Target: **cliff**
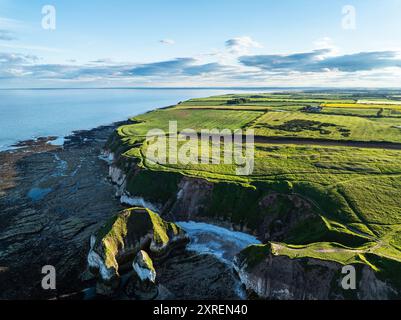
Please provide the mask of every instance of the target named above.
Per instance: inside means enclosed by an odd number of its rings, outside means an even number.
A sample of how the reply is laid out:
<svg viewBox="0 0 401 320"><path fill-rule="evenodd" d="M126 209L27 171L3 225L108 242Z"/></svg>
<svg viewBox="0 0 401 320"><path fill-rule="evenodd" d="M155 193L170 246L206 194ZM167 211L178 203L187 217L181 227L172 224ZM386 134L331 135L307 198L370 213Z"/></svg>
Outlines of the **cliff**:
<svg viewBox="0 0 401 320"><path fill-rule="evenodd" d="M345 275L341 273L343 265L334 261L317 259L309 257L292 258L284 255L280 255L275 244L251 246L241 252L235 259L235 267L242 281L248 290L255 293L259 296L267 299L286 300L320 300L339 299L382 300L395 298L397 294L396 290L388 283L379 279L372 268L364 264L349 264L355 267L357 286L355 290L347 290L343 289L341 282Z"/></svg>
<svg viewBox="0 0 401 320"><path fill-rule="evenodd" d="M174 171L154 170L144 167L139 158L126 155L123 141L119 146L115 136L109 142L104 157L115 159L110 164L110 178L117 188L117 195L124 204L139 205L151 208L162 216L174 221L192 220L197 221L207 221L227 226L232 229L253 234L268 245L248 248L237 257L234 266L247 289L266 299L387 299L399 296L399 280L391 274L391 270L400 270L400 263L383 255L374 255L370 260L371 253L380 247L380 243L375 242L376 238L367 232L360 232L322 214L322 209L312 200L299 193L297 188L290 182L281 179L242 183L220 179L206 179ZM348 264L355 265L358 272L358 289L353 291L344 291L340 285L342 267ZM271 242L294 245L315 244L316 248L312 255L310 251L304 250L298 257L271 251ZM337 246L342 246L337 252Z"/></svg>
<svg viewBox="0 0 401 320"><path fill-rule="evenodd" d="M120 285L122 275L134 270L142 281L145 266L151 274L150 277L154 283L153 265L148 254L153 258L160 259L171 251L178 247L185 245L188 239L184 231L178 225L164 221L160 216L148 209L140 208L133 208L122 211L115 216L94 235L91 238L90 251L88 255L88 263L90 271L98 276L97 292L101 294L113 295Z"/></svg>

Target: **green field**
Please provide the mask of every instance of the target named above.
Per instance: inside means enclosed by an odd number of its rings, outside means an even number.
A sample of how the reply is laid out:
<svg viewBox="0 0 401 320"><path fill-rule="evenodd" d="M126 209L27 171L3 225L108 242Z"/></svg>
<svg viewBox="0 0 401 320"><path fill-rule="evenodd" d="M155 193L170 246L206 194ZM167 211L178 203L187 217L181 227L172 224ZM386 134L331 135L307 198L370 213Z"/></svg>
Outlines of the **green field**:
<svg viewBox="0 0 401 320"><path fill-rule="evenodd" d="M363 117L340 115L335 115L308 113L296 111L288 111L284 112L268 112L257 121L252 127L256 129L256 135L265 136L297 137L306 138L343 140L360 141L374 141L401 142L401 119L387 118L383 117L379 118L367 118Z"/></svg>
<svg viewBox="0 0 401 320"><path fill-rule="evenodd" d="M354 108L361 109L377 109L381 108L393 110L401 110L401 104L396 103L392 104L388 103L375 104L371 103L348 103L344 102L340 103L328 102L330 103L326 102L321 105L324 107L328 107L347 108L351 108L356 109Z"/></svg>
<svg viewBox="0 0 401 320"><path fill-rule="evenodd" d="M149 130L157 128L168 132L169 126L169 121L177 121L179 132L187 128L198 130L204 129L225 128L232 130L243 127L254 120L259 116L263 115L263 111L247 111L235 110L231 111L227 110L191 110L169 109L159 110L140 116L134 118L134 121L139 123L132 125L123 126L118 129L119 133L122 137L145 136Z"/></svg>
<svg viewBox="0 0 401 320"><path fill-rule="evenodd" d="M389 150L385 145L372 148L356 147L346 142L401 143L401 121L396 93L375 94L371 92L346 93L336 92L228 95L191 100L170 108L151 112L133 119L133 123L119 128L112 146L146 170L135 177L127 188L151 200L156 195L166 200L177 192L177 182L180 176L199 177L215 183L214 194L209 204L210 216L229 219L235 223L245 223L249 229L256 229L266 215L277 214L288 209L285 196L280 206L261 212L257 204L264 195L275 192L285 195L299 195L313 205L314 217L301 222L289 232L282 242L269 244L276 255L285 255L292 258L310 257L342 263L360 263L368 265L382 277L388 279L401 286L397 276L401 269L401 150ZM279 144L259 141L255 146L255 166L251 176L236 176L236 164L162 164L145 157L148 144L143 141L148 130L158 128L168 132L168 121L178 121L179 130L190 128L198 131L202 129L254 129L257 136L268 138L294 138L294 143ZM316 139L317 144L297 143L298 138ZM325 145L325 141L344 141L344 146ZM306 108L321 106L321 110L310 112ZM150 183L155 179L166 188ZM206 156L199 151L198 157ZM375 104L378 100L384 104ZM261 245L258 250L265 250Z"/></svg>

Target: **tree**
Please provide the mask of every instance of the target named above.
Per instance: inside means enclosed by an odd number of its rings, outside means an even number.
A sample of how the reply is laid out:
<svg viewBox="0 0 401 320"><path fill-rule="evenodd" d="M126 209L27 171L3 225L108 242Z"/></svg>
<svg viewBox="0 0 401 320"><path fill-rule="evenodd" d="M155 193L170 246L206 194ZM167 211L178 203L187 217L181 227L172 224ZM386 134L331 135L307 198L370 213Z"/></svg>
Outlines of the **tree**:
<svg viewBox="0 0 401 320"><path fill-rule="evenodd" d="M227 101L227 105L236 105L248 103L250 102L250 99L242 98L235 98L237 99L232 99Z"/></svg>
<svg viewBox="0 0 401 320"><path fill-rule="evenodd" d="M384 109L385 108L381 108L377 113L377 117L383 117Z"/></svg>

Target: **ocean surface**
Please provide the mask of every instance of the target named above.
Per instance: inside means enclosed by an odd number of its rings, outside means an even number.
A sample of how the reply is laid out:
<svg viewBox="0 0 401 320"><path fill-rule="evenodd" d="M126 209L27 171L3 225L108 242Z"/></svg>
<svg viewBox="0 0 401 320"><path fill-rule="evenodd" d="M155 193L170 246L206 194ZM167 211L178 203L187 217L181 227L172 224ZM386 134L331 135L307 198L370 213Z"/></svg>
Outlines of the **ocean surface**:
<svg viewBox="0 0 401 320"><path fill-rule="evenodd" d="M89 129L119 121L125 120L132 116L138 115L147 111L175 104L181 101L193 98L230 93L245 92L253 92L248 90L184 89L58 89L42 90L0 90L0 150L6 150L19 141L51 136L64 137L76 130ZM265 92L274 90L257 90Z"/></svg>
<svg viewBox="0 0 401 320"><path fill-rule="evenodd" d="M257 238L251 235L240 232L234 231L224 228L206 223L203 223L190 221L188 222L176 222L180 227L186 231L190 238L190 243L187 247L188 250L196 252L200 254L209 254L214 256L224 263L231 265L236 255L250 245L258 244L262 243Z"/></svg>

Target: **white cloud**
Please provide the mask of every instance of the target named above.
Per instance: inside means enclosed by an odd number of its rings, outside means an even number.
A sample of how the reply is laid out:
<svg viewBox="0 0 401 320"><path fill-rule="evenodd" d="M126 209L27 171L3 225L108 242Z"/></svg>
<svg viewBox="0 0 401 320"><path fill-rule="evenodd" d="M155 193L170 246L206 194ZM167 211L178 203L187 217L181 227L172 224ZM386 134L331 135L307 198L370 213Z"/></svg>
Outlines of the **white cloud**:
<svg viewBox="0 0 401 320"><path fill-rule="evenodd" d="M17 40L16 39L16 37L13 32L12 32L8 30L6 30L0 29L0 40L7 41Z"/></svg>
<svg viewBox="0 0 401 320"><path fill-rule="evenodd" d="M323 49L330 48L334 46L334 44L333 40L329 37L324 37L319 39L314 42L315 49Z"/></svg>
<svg viewBox="0 0 401 320"><path fill-rule="evenodd" d="M18 20L2 17L0 17L0 28L5 29L18 29L24 26L23 22L22 22Z"/></svg>
<svg viewBox="0 0 401 320"><path fill-rule="evenodd" d="M282 55L254 55L243 56L239 58L240 62L246 66L257 67L263 70L275 72L288 72L292 71L307 72L314 72L318 73L327 71L327 69L332 70L338 70L348 72L368 71L392 67L401 68L401 60L396 58L399 52L388 51L362 52L352 54L331 56L326 54L331 52L330 49L320 49L307 52L297 53Z"/></svg>
<svg viewBox="0 0 401 320"><path fill-rule="evenodd" d="M171 39L163 39L159 41L161 43L165 45L174 45L175 43L175 41Z"/></svg>
<svg viewBox="0 0 401 320"><path fill-rule="evenodd" d="M332 56L332 41L328 38L319 39L314 45L322 48L299 53L281 54L250 55L249 51L253 48L261 48L260 44L248 37L239 37L226 41L226 49L222 49L206 54L191 57L179 58L172 58L168 60L144 63L119 62L108 59L98 59L83 63L72 61L62 64L49 64L43 63L36 57L19 54L0 53L0 79L7 83L16 79L30 83L34 80L40 82L47 81L51 83L63 82L70 83L76 82L84 85L90 82L96 84L109 82L117 85L127 83L139 85L150 83L154 85L209 86L219 85L226 86L365 86L384 87L399 83L401 72L401 59L398 51L362 52Z"/></svg>
<svg viewBox="0 0 401 320"><path fill-rule="evenodd" d="M337 55L340 53L340 49L335 45L333 39L329 37L324 37L319 39L314 42L314 49L316 50L320 50L325 49L327 50L325 54L322 57L336 56Z"/></svg>
<svg viewBox="0 0 401 320"><path fill-rule="evenodd" d="M18 49L36 51L50 52L59 53L64 51L62 50L57 48L53 48L49 47L32 45L20 44L0 43L0 47L14 49Z"/></svg>
<svg viewBox="0 0 401 320"><path fill-rule="evenodd" d="M243 55L249 53L250 49L255 48L260 48L263 46L262 45L254 40L250 37L248 36L243 36L241 37L237 37L230 39L226 41L226 46L230 53L237 55Z"/></svg>

